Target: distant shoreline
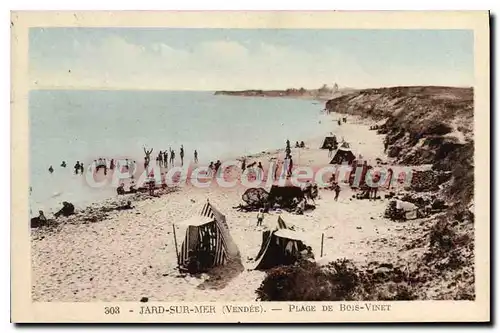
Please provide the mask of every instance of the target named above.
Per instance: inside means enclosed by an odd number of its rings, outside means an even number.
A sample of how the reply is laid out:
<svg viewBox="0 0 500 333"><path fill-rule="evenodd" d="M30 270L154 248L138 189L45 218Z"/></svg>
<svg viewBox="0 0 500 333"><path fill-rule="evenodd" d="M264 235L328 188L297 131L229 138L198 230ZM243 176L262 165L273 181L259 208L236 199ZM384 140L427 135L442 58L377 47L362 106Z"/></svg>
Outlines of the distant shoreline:
<svg viewBox="0 0 500 333"><path fill-rule="evenodd" d="M329 100L342 95L342 92L332 93L320 93L316 90L302 90L290 89L288 90L251 90L233 91L229 91L223 90L214 92L214 95L246 97L276 98L287 98L298 99L313 100L318 101L325 102Z"/></svg>

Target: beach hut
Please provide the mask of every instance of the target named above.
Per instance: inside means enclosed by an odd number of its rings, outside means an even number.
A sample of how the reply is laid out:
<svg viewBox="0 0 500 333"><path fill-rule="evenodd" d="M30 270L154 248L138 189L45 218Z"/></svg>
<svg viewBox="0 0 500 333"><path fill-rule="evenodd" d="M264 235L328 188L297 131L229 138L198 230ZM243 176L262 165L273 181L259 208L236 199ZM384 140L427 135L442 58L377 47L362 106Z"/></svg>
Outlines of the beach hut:
<svg viewBox="0 0 500 333"><path fill-rule="evenodd" d="M322 145L320 149L329 149L329 147L336 147L337 145L337 141L335 136L326 136L324 140Z"/></svg>
<svg viewBox="0 0 500 333"><path fill-rule="evenodd" d="M207 271L214 267L223 265L232 260L239 258L239 251L230 234L225 216L221 213L209 202L204 205L200 214L189 219L180 224L185 228L184 239L181 246L181 250L178 256L178 263L180 268L192 272L200 272Z"/></svg>
<svg viewBox="0 0 500 333"><path fill-rule="evenodd" d="M302 252L308 250L304 242L304 235L296 231L291 229L279 215L277 222L277 225L272 229L265 230L262 235L262 244L254 263L254 270L263 270L282 265L290 265L296 262L299 258Z"/></svg>
<svg viewBox="0 0 500 333"><path fill-rule="evenodd" d="M352 152L350 148L344 147L342 146L338 148L329 164L341 164L344 162L348 162L348 164L351 164L356 158L354 154Z"/></svg>

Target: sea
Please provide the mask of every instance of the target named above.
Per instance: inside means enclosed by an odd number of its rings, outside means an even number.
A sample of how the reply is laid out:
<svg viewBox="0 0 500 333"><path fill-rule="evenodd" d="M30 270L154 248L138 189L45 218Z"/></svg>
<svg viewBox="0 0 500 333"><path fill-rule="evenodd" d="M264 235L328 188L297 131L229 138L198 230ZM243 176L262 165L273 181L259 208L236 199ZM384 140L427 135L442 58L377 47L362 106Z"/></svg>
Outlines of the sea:
<svg viewBox="0 0 500 333"><path fill-rule="evenodd" d="M86 168L95 160L101 157L106 159L126 157L142 162L144 157L143 148L154 149L151 155L153 163L159 150L174 149L178 160L180 145L184 147L186 163L192 160L195 148L198 153L199 164L208 164L212 161L228 159L272 149L284 148L287 138L293 143L322 135L326 131L324 117L321 111L324 107L323 103L311 100L228 96L216 95L212 92L174 91L118 91L36 90L29 93L30 156L30 206L31 216L37 215L40 209L50 213L61 206L62 201L68 201L81 208L91 203L116 195L116 188L105 186L98 188L88 186L83 176L74 174L75 161L83 162ZM54 170L53 174L48 171L50 165ZM63 160L67 166L61 167Z"/></svg>

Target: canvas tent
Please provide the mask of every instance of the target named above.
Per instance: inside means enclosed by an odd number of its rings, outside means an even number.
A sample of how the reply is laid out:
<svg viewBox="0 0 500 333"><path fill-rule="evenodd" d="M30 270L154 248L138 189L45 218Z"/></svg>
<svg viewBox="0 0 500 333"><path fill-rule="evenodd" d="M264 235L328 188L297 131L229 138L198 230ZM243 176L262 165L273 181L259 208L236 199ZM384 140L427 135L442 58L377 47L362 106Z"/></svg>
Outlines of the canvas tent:
<svg viewBox="0 0 500 333"><path fill-rule="evenodd" d="M296 262L300 255L300 252L306 250L306 246L303 241L304 237L298 232L291 229L279 215L277 225L273 230L267 230L262 233L262 242L261 247L255 261L254 269L259 270L263 270L282 265L290 265Z"/></svg>
<svg viewBox="0 0 500 333"><path fill-rule="evenodd" d="M289 185L285 186L273 185L272 186L269 193L269 201L271 205L278 203L282 207L289 207L293 206L294 199L297 199L297 202L299 202L304 198L304 194L301 188L297 186Z"/></svg>
<svg viewBox="0 0 500 333"><path fill-rule="evenodd" d="M331 161L330 160L330 164L341 164L344 162L348 162L350 165L356 158L355 156L349 148L341 147L335 152L335 153Z"/></svg>
<svg viewBox="0 0 500 333"><path fill-rule="evenodd" d="M199 216L194 216L182 223L181 226L185 228L185 234L178 260L179 267L187 270L193 272L207 271L211 268L225 264L230 260L235 259L239 257L239 251L230 234L225 216L218 211L211 203L207 202L204 206Z"/></svg>
<svg viewBox="0 0 500 333"><path fill-rule="evenodd" d="M335 136L326 136L324 140L321 149L329 149L329 147L334 147L334 150L337 145L337 141Z"/></svg>

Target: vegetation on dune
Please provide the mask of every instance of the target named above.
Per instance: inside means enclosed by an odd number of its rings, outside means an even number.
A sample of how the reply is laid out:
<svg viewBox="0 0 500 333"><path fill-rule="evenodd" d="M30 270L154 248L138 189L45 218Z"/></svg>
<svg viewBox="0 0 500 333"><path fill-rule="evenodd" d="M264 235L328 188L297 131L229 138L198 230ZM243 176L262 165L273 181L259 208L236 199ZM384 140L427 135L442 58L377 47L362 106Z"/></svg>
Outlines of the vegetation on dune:
<svg viewBox="0 0 500 333"><path fill-rule="evenodd" d="M423 249L418 255L411 255L412 261L387 263L371 262L364 265L356 265L350 260L340 259L322 267L315 262L301 261L291 266L281 266L270 269L260 286L256 291L258 301L375 301L418 300L434 299L475 300L473 264L474 260L474 215L468 211L455 209L433 221L425 231L406 246L406 250Z"/></svg>
<svg viewBox="0 0 500 333"><path fill-rule="evenodd" d="M257 300L264 301L350 301L373 300L412 300L417 298L405 277L405 273L398 268L394 269L383 265L374 269L362 270L356 267L351 260L340 259L322 267L313 262L301 261L292 266L282 266L271 269L257 291Z"/></svg>

